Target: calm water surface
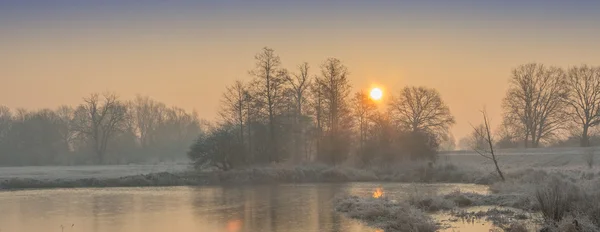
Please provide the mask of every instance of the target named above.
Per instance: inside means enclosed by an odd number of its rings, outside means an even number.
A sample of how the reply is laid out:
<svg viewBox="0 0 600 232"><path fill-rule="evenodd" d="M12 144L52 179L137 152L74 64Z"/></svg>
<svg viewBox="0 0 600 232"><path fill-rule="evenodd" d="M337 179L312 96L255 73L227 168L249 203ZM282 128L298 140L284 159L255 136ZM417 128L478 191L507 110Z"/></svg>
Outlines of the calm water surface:
<svg viewBox="0 0 600 232"><path fill-rule="evenodd" d="M418 192L430 192L447 193L459 188L461 191L487 193L487 186L460 184L408 184L386 183L348 183L346 184L311 184L211 187L161 187L137 188L73 189L61 189L0 192L0 232L69 231L109 232L164 232L168 231L187 232L273 232L277 231L304 232L372 232L377 231L354 220L348 219L334 211L333 198L339 195L350 194L369 197L376 188L381 187L389 198L396 199L406 198L407 194Z"/></svg>

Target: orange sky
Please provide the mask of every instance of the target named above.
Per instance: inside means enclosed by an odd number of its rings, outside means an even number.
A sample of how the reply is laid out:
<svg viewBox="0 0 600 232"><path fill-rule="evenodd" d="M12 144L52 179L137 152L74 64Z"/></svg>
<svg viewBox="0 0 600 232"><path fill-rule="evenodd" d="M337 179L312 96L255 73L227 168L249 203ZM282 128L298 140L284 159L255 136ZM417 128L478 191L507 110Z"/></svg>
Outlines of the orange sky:
<svg viewBox="0 0 600 232"><path fill-rule="evenodd" d="M330 57L338 58L349 68L351 81L356 91L377 84L390 94L407 85L423 85L438 89L458 121L452 130L458 140L471 130L469 123L480 123L479 110L485 105L495 125L501 121L501 100L505 93L511 68L527 62L539 62L551 65L569 66L584 63L600 66L600 25L585 19L566 21L545 20L543 13L537 18L513 20L500 14L499 18L478 18L476 13L465 19L459 17L457 12L426 20L416 14L398 16L394 14L379 16L373 11L366 15L351 14L356 9L342 9L332 18L318 18L306 23L300 18L272 21L273 15L228 20L223 16L202 15L198 19L170 17L151 20L155 16L145 13L86 16L80 12L71 16L82 20L51 19L58 17L56 13L33 19L22 16L2 19L0 26L0 105L29 108L55 107L61 104L77 105L90 92L114 91L124 98L130 98L137 94L147 95L166 103L197 110L201 117L210 120L215 118L220 96L227 85L237 79L250 80L248 72L253 66L253 57L264 45L272 48L280 55L284 67L291 69L302 62L309 62L315 75L321 62Z"/></svg>

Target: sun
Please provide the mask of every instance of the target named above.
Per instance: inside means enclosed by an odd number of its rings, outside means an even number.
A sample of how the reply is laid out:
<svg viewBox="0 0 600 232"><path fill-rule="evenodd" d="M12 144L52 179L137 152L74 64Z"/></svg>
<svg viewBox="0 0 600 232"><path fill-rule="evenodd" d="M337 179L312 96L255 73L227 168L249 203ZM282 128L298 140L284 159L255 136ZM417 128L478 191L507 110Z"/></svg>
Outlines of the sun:
<svg viewBox="0 0 600 232"><path fill-rule="evenodd" d="M370 94L370 98L374 100L379 100L381 99L383 95L383 91L379 88L373 88L372 90L371 88Z"/></svg>

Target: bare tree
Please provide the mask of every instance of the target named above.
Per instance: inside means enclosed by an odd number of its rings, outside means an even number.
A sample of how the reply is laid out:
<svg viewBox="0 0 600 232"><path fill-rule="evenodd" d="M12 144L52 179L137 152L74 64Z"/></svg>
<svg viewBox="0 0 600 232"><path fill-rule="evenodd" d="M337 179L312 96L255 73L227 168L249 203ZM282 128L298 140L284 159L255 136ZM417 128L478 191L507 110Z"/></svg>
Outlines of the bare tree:
<svg viewBox="0 0 600 232"><path fill-rule="evenodd" d="M225 122L226 123L232 125L236 125L239 129L238 133L239 137L238 139L240 143L245 144L244 135L244 128L246 123L247 115L247 111L246 102L248 99L248 95L246 87L242 82L238 80L231 86L227 87L222 99L221 104L221 110L219 113Z"/></svg>
<svg viewBox="0 0 600 232"><path fill-rule="evenodd" d="M327 148L328 157L320 157L334 164L344 160L348 152L349 138L347 137L352 126L351 112L349 105L349 98L351 86L349 84L347 68L342 64L340 60L333 58L329 58L321 65L321 76L315 80L318 86L319 93L322 100L323 126L326 131L329 140Z"/></svg>
<svg viewBox="0 0 600 232"><path fill-rule="evenodd" d="M352 100L353 106L353 113L357 124L359 128L359 151L363 152L365 143L366 142L369 130L369 127L377 113L377 106L373 100L369 96L366 92L362 91L361 92L357 92Z"/></svg>
<svg viewBox="0 0 600 232"><path fill-rule="evenodd" d="M320 157L321 151L322 150L321 145L321 141L323 134L324 128L324 101L323 92L322 88L320 84L316 82L317 77L315 77L315 82L310 86L311 99L310 104L312 111L315 123L315 127L312 133L312 138L314 139L315 145L316 157Z"/></svg>
<svg viewBox="0 0 600 232"><path fill-rule="evenodd" d="M146 148L154 142L156 138L156 132L160 124L164 121L164 117L166 106L162 103L156 101L149 97L145 96L137 95L134 99L130 104L131 108L131 121L133 129L139 137L140 144L142 148Z"/></svg>
<svg viewBox="0 0 600 232"><path fill-rule="evenodd" d="M291 76L287 76L286 80L287 80L291 87L293 94L294 102L295 100L296 115L302 115L303 113L302 109L305 104L306 100L305 93L310 85L311 85L311 81L309 75L309 69L310 67L308 63L304 62L304 63L298 66L299 72L292 75L295 78L291 78Z"/></svg>
<svg viewBox="0 0 600 232"><path fill-rule="evenodd" d="M275 53L273 49L265 47L262 51L255 56L256 63L255 65L255 69L250 71L251 75L255 76L254 85L256 88L255 100L260 102L260 105L265 107L267 118L270 143L269 143L270 147L268 157L270 162L277 161L277 157L275 156L279 147L277 140L276 129L276 116L284 103L283 93L285 88L284 87L287 77L287 71L280 69L281 63L280 58Z"/></svg>
<svg viewBox="0 0 600 232"><path fill-rule="evenodd" d="M505 181L505 178L499 166L497 158L494 149L494 140L492 135L489 120L486 111L482 110L481 112L483 116L484 121L482 125L477 127L473 126L474 132L474 136L475 136L474 140L478 142L482 141L485 142L486 146L482 147L483 144L473 144L473 149L480 155L485 158L492 160L495 166L496 170L502 181Z"/></svg>
<svg viewBox="0 0 600 232"><path fill-rule="evenodd" d="M307 104L307 100L306 93L308 89L311 84L311 80L309 74L309 64L305 62L298 66L298 72L291 75L287 75L286 79L289 85L289 90L291 91L294 104L294 121L293 125L294 135L294 144L295 146L293 158L297 160L301 157L298 155L304 153L304 146L302 145L306 143L305 139L306 127L301 123L304 113L303 106Z"/></svg>
<svg viewBox="0 0 600 232"><path fill-rule="evenodd" d="M100 99L100 95L96 94L91 94L90 97L84 98L84 103L79 106L76 112L76 130L90 139L93 144L93 148L99 163L103 163L105 160L105 156L110 139L122 130L127 117L127 108L120 102L115 94L106 93Z"/></svg>
<svg viewBox="0 0 600 232"><path fill-rule="evenodd" d="M448 133L449 127L455 123L454 117L452 116L448 107L443 101L438 91L432 88L420 87L405 87L400 93L398 97L392 97L389 106L390 113L397 124L404 129L413 132L423 132L435 135L440 137L444 136Z"/></svg>
<svg viewBox="0 0 600 232"><path fill-rule="evenodd" d="M76 129L74 124L75 116L75 110L69 106L63 105L56 110L56 114L58 118L59 124L59 128L62 140L68 151L72 150L72 142L76 135Z"/></svg>
<svg viewBox="0 0 600 232"><path fill-rule="evenodd" d="M569 109L567 113L571 121L580 127L581 136L580 140L580 144L582 147L586 147L590 146L589 135L589 129L599 124L600 124L600 67L592 67L585 65L577 67L573 67L568 70L566 77L566 85L568 96L564 99Z"/></svg>
<svg viewBox="0 0 600 232"><path fill-rule="evenodd" d="M523 134L525 147L538 147L542 140L550 138L564 123L564 112L563 114L564 102L563 100L566 95L564 72L560 68L554 67L546 67L542 64L530 63L531 64L521 65L512 71L512 76L509 83L509 89L506 96L503 101L504 115L504 123L511 126L516 127L515 131L521 131Z"/></svg>

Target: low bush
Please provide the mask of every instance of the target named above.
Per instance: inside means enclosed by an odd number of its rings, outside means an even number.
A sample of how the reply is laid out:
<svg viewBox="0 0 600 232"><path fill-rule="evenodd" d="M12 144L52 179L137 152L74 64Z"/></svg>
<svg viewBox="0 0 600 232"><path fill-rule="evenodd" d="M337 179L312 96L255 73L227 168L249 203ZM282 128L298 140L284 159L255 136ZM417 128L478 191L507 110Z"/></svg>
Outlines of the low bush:
<svg viewBox="0 0 600 232"><path fill-rule="evenodd" d="M551 178L548 182L538 187L535 193L535 197L542 213L545 218L552 221L557 222L569 213L573 211L574 206L577 201L581 200L581 195L577 186L573 184L558 178Z"/></svg>

